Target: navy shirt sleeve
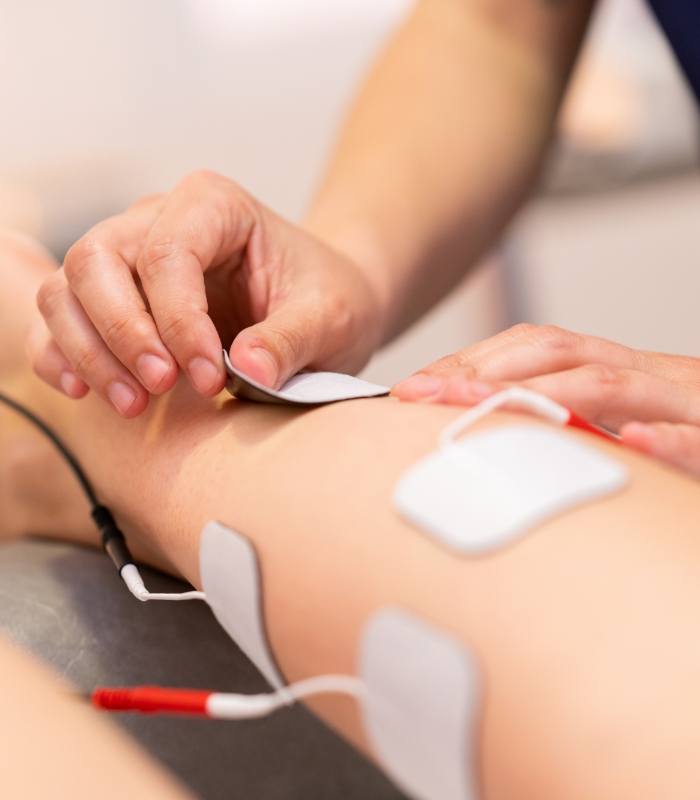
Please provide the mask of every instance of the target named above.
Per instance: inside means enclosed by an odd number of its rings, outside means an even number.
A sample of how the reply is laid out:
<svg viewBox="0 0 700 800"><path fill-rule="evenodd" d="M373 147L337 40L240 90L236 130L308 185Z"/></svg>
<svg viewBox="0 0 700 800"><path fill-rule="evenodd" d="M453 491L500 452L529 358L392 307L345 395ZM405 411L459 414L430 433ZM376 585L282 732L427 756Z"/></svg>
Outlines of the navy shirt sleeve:
<svg viewBox="0 0 700 800"><path fill-rule="evenodd" d="M665 32L678 59L699 102L700 102L700 0L648 0Z"/></svg>

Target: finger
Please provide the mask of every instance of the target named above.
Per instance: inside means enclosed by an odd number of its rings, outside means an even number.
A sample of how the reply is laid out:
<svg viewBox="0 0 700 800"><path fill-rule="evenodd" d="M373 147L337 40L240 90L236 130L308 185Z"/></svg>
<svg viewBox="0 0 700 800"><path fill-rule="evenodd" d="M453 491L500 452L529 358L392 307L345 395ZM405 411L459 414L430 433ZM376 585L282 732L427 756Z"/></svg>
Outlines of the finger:
<svg viewBox="0 0 700 800"><path fill-rule="evenodd" d="M421 373L436 375L462 374L468 377L485 381L519 381L543 374L569 369L589 363L599 363L621 368L645 369L651 361L651 355L601 338L574 333L557 327L520 324L500 333L495 336L443 358L423 369ZM402 393L405 387L397 386L398 393Z"/></svg>
<svg viewBox="0 0 700 800"><path fill-rule="evenodd" d="M327 315L319 311L318 304L290 300L269 314L265 320L247 328L237 335L230 349L231 362L244 373L265 386L277 388L293 375L317 361L322 363L334 350L333 344L332 325L327 319Z"/></svg>
<svg viewBox="0 0 700 800"><path fill-rule="evenodd" d="M674 422L700 423L700 416L696 410L697 391L693 392L691 388L655 375L629 369L618 369L606 365L592 364L561 372L542 376L522 382L523 386L539 392L564 405L590 421L615 431L629 420L652 421L662 419Z"/></svg>
<svg viewBox="0 0 700 800"><path fill-rule="evenodd" d="M443 375L425 375L419 374L395 386L391 393L403 401L426 401L452 405L472 406L504 387L497 384L471 379L462 374L450 374Z"/></svg>
<svg viewBox="0 0 700 800"><path fill-rule="evenodd" d="M88 385L78 377L52 337L42 318L37 315L37 319L30 327L26 342L26 350L29 361L37 375L48 384L73 399L80 399L90 391Z"/></svg>
<svg viewBox="0 0 700 800"><path fill-rule="evenodd" d="M75 374L100 395L109 401L122 416L129 418L140 414L147 406L148 394L134 377L116 358L107 347L86 315L77 299L69 288L61 269L42 283L37 299L41 313L54 340Z"/></svg>
<svg viewBox="0 0 700 800"><path fill-rule="evenodd" d="M160 394L172 388L177 379L177 364L161 340L155 322L148 311L137 287L131 267L135 265L136 255L156 217L156 211L151 204L142 204L123 214L116 216L97 225L71 248L65 258L64 269L69 286L103 340L114 355L142 384L151 393ZM125 259L133 251L131 266Z"/></svg>
<svg viewBox="0 0 700 800"><path fill-rule="evenodd" d="M634 421L629 423L622 427L620 434L624 443L640 451L686 471L693 475L700 478L700 428L694 425L665 423L642 423Z"/></svg>
<svg viewBox="0 0 700 800"><path fill-rule="evenodd" d="M137 263L137 269L161 338L197 391L205 395L215 394L223 387L225 376L221 354L221 341L209 314L203 274L210 268L240 256L248 244L254 221L247 196L231 182L208 173L198 173L184 180L168 198L149 234Z"/></svg>

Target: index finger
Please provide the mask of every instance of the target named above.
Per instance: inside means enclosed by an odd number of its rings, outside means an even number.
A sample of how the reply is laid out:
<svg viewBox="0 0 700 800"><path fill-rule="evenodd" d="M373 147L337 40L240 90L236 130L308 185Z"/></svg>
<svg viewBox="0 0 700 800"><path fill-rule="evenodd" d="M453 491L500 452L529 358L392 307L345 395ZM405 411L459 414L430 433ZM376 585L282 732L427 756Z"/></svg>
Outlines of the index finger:
<svg viewBox="0 0 700 800"><path fill-rule="evenodd" d="M213 395L224 387L225 375L221 354L222 348L221 340L208 312L204 273L213 266L217 266L243 252L253 227L253 220L244 193L228 180L209 173L196 173L183 181L168 198L145 243L137 262L137 270L161 338L197 390L204 395Z"/></svg>
<svg viewBox="0 0 700 800"><path fill-rule="evenodd" d="M438 361L421 371L428 374L464 374L468 377L491 381L525 380L540 375L570 369L590 363L605 364L615 368L643 369L649 360L647 354L602 338L571 332L556 326L520 324Z"/></svg>
<svg viewBox="0 0 700 800"><path fill-rule="evenodd" d="M157 394L171 388L177 377L177 369L172 357L161 340L155 324L136 285L133 271L137 255L157 214L157 207L140 204L121 214L99 223L70 249L65 258L64 269L70 287L103 340L119 361L137 377L148 391Z"/></svg>

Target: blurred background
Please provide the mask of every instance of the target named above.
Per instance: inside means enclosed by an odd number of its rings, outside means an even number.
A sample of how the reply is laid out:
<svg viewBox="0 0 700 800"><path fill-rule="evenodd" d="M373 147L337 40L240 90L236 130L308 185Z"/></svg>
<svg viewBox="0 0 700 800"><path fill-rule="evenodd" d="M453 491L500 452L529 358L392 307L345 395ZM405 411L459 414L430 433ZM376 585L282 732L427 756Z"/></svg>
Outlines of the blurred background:
<svg viewBox="0 0 700 800"><path fill-rule="evenodd" d="M0 222L39 236L58 256L95 221L121 209L142 194L167 189L187 172L204 166L231 176L279 212L299 220L311 196L346 105L381 44L410 8L409 0L122 0L64 0L60 3L0 0ZM700 293L700 190L698 116L671 54L641 0L608 0L601 4L561 115L558 142L541 187L487 263L437 309L373 360L365 375L389 383L437 357L518 321L553 323L651 349L697 354L697 298Z"/></svg>

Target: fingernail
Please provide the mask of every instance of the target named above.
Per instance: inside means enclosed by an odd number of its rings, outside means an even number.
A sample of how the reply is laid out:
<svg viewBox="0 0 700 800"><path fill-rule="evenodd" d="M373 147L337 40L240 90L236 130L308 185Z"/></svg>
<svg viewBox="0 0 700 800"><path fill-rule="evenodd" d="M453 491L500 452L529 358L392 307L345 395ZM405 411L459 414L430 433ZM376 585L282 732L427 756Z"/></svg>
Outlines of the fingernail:
<svg viewBox="0 0 700 800"><path fill-rule="evenodd" d="M623 429L623 438L642 439L647 446L651 446L657 438L657 431L653 425L646 424L641 422L634 421L626 424Z"/></svg>
<svg viewBox="0 0 700 800"><path fill-rule="evenodd" d="M157 391L163 380L170 370L169 364L162 358L154 354L146 353L139 356L136 361L137 372L143 383L148 390L153 392Z"/></svg>
<svg viewBox="0 0 700 800"><path fill-rule="evenodd" d="M393 393L402 398L411 400L420 399L424 399L435 395L444 387L444 380L435 376L419 374L411 377L401 382L394 386Z"/></svg>
<svg viewBox="0 0 700 800"><path fill-rule="evenodd" d="M69 371L63 371L60 376L60 385L64 393L68 396L75 399L82 394L84 385L82 381L73 373Z"/></svg>
<svg viewBox="0 0 700 800"><path fill-rule="evenodd" d="M188 373L195 387L200 393L207 394L218 389L221 379L221 373L219 368L211 361L203 357L195 357L188 363Z"/></svg>
<svg viewBox="0 0 700 800"><path fill-rule="evenodd" d="M107 394L111 402L120 414L126 415L136 399L136 394L131 387L124 383L115 381L109 384L107 388Z"/></svg>
<svg viewBox="0 0 700 800"><path fill-rule="evenodd" d="M249 352L248 362L253 368L248 367L248 372L252 378L267 386L273 387L277 379L278 370L276 362L272 355L264 348L260 347L252 347Z"/></svg>
<svg viewBox="0 0 700 800"><path fill-rule="evenodd" d="M476 399L484 399L494 394L496 390L493 386L482 381L473 380L468 382L467 389L470 395Z"/></svg>

